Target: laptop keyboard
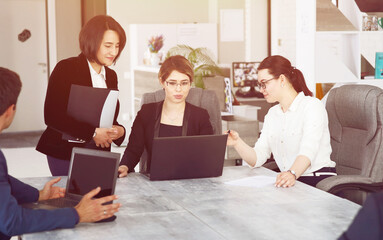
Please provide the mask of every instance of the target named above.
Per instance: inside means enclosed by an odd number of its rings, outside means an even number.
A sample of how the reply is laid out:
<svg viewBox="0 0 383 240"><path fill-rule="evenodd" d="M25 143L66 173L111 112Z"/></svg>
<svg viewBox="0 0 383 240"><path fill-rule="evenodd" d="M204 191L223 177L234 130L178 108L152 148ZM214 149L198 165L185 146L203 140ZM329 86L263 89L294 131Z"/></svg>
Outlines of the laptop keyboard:
<svg viewBox="0 0 383 240"><path fill-rule="evenodd" d="M71 207L75 207L78 203L77 201L65 198L57 198L55 199L51 199L40 201L39 200L39 204L44 204L52 206L59 208Z"/></svg>

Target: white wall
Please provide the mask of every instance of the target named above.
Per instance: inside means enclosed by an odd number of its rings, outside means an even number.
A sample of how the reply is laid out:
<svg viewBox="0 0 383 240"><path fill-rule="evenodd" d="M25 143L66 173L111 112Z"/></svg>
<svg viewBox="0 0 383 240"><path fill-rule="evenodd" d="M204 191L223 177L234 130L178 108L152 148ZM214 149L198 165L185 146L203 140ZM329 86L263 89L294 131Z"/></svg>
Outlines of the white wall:
<svg viewBox="0 0 383 240"><path fill-rule="evenodd" d="M56 0L55 4L56 10L56 33L57 55L57 61L67 58L71 57L76 56L80 53L79 42L79 35L81 28L81 1L77 0ZM55 66L51 66L52 71Z"/></svg>
<svg viewBox="0 0 383 240"><path fill-rule="evenodd" d="M296 55L297 47L296 40L297 42L296 35L297 30L296 27L297 18L296 20L296 10L297 6L296 1L298 0L272 0L271 3L271 55L281 55L289 59L293 66L296 66Z"/></svg>
<svg viewBox="0 0 383 240"><path fill-rule="evenodd" d="M245 24L249 24L250 33L249 34L249 49L245 49L250 52L247 61L261 61L267 57L268 51L268 41L267 37L268 33L267 24L267 0L247 0L250 9L248 11L250 22Z"/></svg>

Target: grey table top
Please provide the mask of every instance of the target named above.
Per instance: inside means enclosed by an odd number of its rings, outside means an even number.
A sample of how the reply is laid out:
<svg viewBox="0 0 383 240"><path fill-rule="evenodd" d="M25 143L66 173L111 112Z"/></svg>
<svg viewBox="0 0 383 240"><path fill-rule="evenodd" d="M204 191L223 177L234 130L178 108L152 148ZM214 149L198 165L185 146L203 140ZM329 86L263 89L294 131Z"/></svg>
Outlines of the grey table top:
<svg viewBox="0 0 383 240"><path fill-rule="evenodd" d="M221 177L216 178L150 182L146 177L136 173L131 174L126 178L118 179L116 193L122 206L114 222L96 224L92 223L80 224L73 229L66 229L23 235L23 239L161 239L295 239L327 239L336 239L348 226L361 206L354 203L327 193L299 182L293 188L277 188L271 185L260 188L227 185L223 182L254 176L275 176L276 173L264 168L251 169L247 167L226 167ZM24 178L23 181L41 189L48 178ZM65 185L65 178L60 183Z"/></svg>

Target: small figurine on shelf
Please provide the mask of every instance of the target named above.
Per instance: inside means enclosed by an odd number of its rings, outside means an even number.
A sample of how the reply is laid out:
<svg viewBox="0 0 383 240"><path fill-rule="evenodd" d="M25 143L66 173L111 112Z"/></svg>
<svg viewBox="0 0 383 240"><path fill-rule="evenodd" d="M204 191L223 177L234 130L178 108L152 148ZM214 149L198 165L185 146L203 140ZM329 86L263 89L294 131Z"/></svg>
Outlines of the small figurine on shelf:
<svg viewBox="0 0 383 240"><path fill-rule="evenodd" d="M163 35L159 35L155 36L152 36L148 41L148 48L151 54L151 58L150 56L151 61L151 65L155 66L159 65L160 61L161 61L161 57L159 53L160 49L164 46L163 45L164 40Z"/></svg>

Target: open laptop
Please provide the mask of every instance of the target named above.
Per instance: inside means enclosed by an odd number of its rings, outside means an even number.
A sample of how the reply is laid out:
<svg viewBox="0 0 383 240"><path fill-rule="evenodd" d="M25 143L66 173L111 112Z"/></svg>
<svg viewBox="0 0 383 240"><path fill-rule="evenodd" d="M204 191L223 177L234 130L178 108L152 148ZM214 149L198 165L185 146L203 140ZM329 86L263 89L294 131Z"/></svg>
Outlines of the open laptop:
<svg viewBox="0 0 383 240"><path fill-rule="evenodd" d="M114 194L120 157L120 153L114 153L105 151L81 148L73 148L70 165L69 174L66 186L65 197L61 198L45 200L34 203L23 204L23 207L37 209L52 209L70 207L76 206L85 194L99 186L101 187L101 191L94 198L98 198Z"/></svg>
<svg viewBox="0 0 383 240"><path fill-rule="evenodd" d="M169 137L154 138L153 142L151 163L149 176L150 180L164 180L183 179L198 178L217 177L222 175L226 147L227 135L200 135L198 136L191 136Z"/></svg>

